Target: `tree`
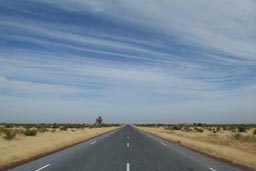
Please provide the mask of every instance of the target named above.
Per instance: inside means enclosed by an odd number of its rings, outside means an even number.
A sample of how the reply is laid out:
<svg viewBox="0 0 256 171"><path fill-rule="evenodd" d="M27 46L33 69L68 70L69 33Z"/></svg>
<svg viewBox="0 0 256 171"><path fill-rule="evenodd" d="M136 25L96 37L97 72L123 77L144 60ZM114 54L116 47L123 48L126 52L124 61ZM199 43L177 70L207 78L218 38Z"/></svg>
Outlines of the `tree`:
<svg viewBox="0 0 256 171"><path fill-rule="evenodd" d="M101 125L103 121L102 117L100 115L96 120L95 124L97 125Z"/></svg>

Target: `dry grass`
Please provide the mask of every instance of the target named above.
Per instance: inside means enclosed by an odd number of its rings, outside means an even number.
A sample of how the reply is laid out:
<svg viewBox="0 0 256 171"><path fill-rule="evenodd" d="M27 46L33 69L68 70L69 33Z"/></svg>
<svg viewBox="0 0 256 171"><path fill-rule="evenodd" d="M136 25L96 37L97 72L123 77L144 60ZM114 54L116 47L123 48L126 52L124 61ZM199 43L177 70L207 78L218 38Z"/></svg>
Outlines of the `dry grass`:
<svg viewBox="0 0 256 171"><path fill-rule="evenodd" d="M54 150L86 140L96 136L118 128L119 127L105 127L101 128L94 128L88 129L90 128L78 129L69 129L66 131L60 131L59 129L54 132L48 131L50 132L39 133L35 136L26 136L19 134L12 140L7 140L3 138L3 135L1 135L0 140L0 167L5 165L25 159L44 153L50 152Z"/></svg>
<svg viewBox="0 0 256 171"><path fill-rule="evenodd" d="M214 133L203 128L203 132L198 132L194 131L186 132L179 130L167 130L162 127L157 128L153 127L138 127L138 128L156 135L168 140L182 144L184 146L209 154L209 155L228 160L234 163L240 164L252 168L256 168L256 138L253 134L254 129L250 129L250 130L246 132L240 133L238 138L234 136L238 135L238 134L230 131L222 131Z"/></svg>

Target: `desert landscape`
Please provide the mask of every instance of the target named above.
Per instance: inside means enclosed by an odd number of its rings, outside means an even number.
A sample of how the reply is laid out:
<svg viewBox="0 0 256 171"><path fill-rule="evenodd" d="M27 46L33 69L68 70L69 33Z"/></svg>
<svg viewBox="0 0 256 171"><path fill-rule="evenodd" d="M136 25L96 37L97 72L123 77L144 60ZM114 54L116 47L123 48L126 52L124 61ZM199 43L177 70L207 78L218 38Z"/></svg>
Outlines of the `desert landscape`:
<svg viewBox="0 0 256 171"><path fill-rule="evenodd" d="M256 171L256 25L256 0L218 0L214 1L196 0L188 1L166 0L148 0L144 1L132 0L13 0L0 0L0 171L158 171Z"/></svg>
<svg viewBox="0 0 256 171"><path fill-rule="evenodd" d="M153 134L162 138L189 148L194 150L208 154L208 155L229 161L235 164L256 168L256 124L222 124L209 124L195 123L193 124L136 124L136 127L140 129Z"/></svg>
<svg viewBox="0 0 256 171"><path fill-rule="evenodd" d="M120 127L122 125L116 124L104 124L100 125L86 124L30 124L14 124L10 123L6 124L2 123L0 126L0 168L5 166L12 165L15 163L35 157L35 156L47 154L53 151L67 147L92 138L111 131Z"/></svg>

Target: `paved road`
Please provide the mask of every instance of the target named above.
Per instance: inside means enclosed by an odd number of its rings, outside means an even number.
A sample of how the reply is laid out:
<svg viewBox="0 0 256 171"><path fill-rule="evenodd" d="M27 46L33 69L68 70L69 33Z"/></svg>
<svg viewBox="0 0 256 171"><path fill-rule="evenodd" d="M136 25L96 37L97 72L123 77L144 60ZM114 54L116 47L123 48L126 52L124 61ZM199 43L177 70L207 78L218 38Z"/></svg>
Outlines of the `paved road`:
<svg viewBox="0 0 256 171"><path fill-rule="evenodd" d="M101 136L72 147L66 149L53 154L49 155L12 169L14 171L72 171L216 171L240 171L240 169L230 166L226 164L207 157L172 143L165 141L154 136L139 130L131 126L127 125L119 129Z"/></svg>

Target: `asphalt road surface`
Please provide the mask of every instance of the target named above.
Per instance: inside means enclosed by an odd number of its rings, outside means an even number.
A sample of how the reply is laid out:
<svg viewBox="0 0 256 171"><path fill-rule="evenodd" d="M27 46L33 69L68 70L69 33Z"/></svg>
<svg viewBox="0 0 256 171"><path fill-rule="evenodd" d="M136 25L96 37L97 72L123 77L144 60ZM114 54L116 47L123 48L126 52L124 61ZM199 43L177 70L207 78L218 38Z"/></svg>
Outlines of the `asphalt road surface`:
<svg viewBox="0 0 256 171"><path fill-rule="evenodd" d="M168 142L130 126L126 125L119 129L74 146L55 153L30 162L12 169L12 171L92 171L240 171L240 169L231 166L227 164L208 157L175 144Z"/></svg>

